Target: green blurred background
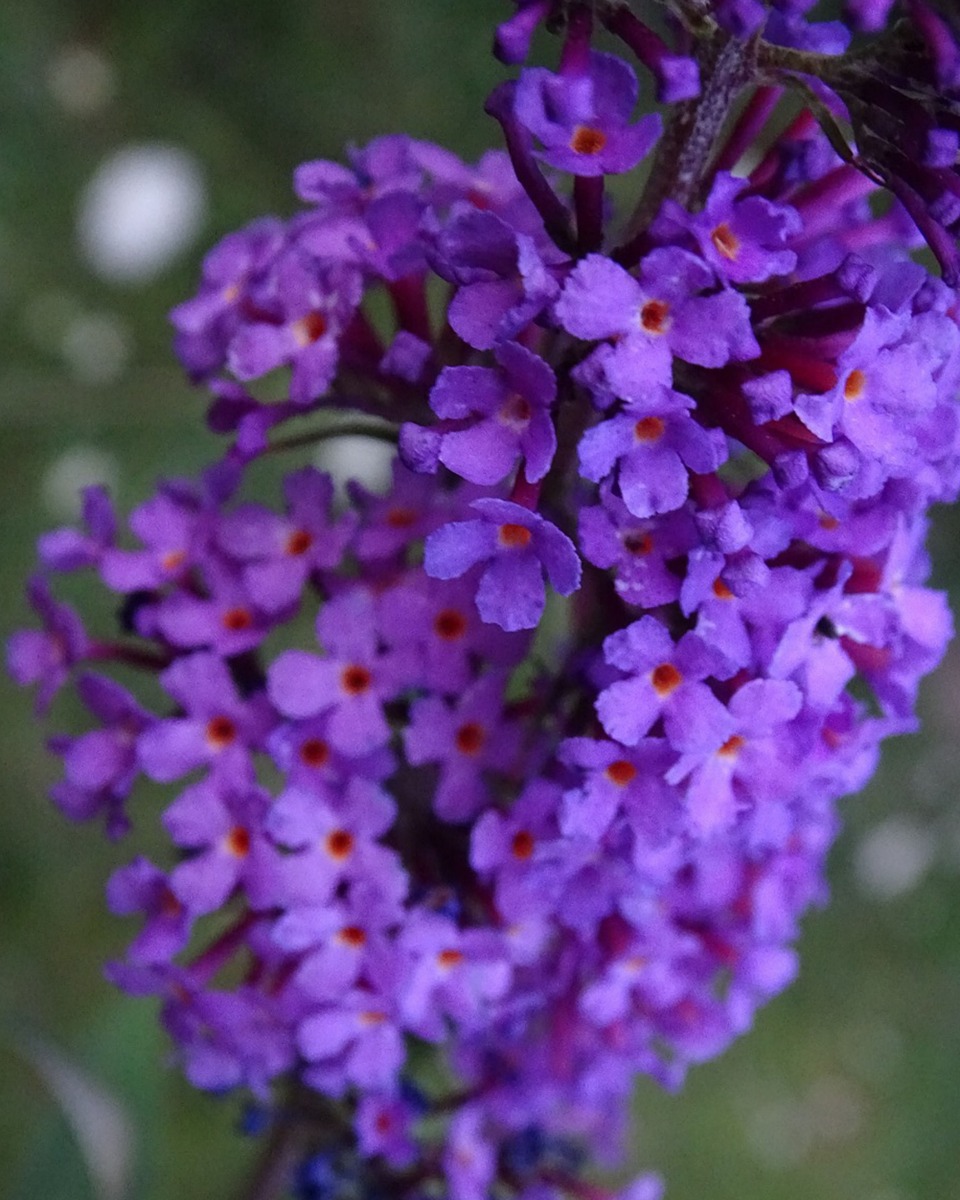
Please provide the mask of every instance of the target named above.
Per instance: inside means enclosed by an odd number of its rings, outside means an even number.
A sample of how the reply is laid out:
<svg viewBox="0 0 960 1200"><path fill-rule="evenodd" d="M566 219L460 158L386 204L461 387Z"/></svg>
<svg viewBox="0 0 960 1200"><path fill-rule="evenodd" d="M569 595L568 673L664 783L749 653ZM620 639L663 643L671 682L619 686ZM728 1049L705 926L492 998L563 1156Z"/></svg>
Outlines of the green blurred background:
<svg viewBox="0 0 960 1200"><path fill-rule="evenodd" d="M291 212L290 170L305 158L339 155L344 143L399 129L443 142L470 158L492 143L497 130L481 111L483 98L502 73L487 52L493 24L510 10L505 0L247 0L168 0L162 5L27 0L0 6L0 511L3 550L0 619L4 635L27 617L20 590L40 531L69 519L76 487L107 479L124 509L143 496L156 475L194 471L212 452L201 425L202 401L183 383L171 357L166 311L194 288L202 250L220 235L264 212ZM669 1098L647 1083L639 1086L635 1162L664 1171L672 1200L945 1200L960 1196L960 806L960 658L954 654L924 691L925 732L888 747L881 774L867 793L844 804L846 829L832 858L832 906L806 920L801 979L761 1015L755 1031L718 1062L696 1071L682 1095ZM239 1103L195 1095L168 1066L152 1004L118 997L101 977L101 963L120 952L131 928L105 914L103 880L131 852L107 845L97 829L68 826L44 799L56 769L41 750L45 730L4 678L0 727L4 790L0 822L0 1195L16 1200L111 1200L110 1179L93 1186L69 1121L91 1104L71 1099L77 1089L98 1089L111 1130L134 1163L129 1196L150 1200L213 1200L235 1194L255 1147L234 1134ZM957 514L942 512L934 529L935 579L960 599ZM127 178L141 189L121 212L103 208ZM158 226L179 232L157 248ZM93 1161L112 1162L105 1142Z"/></svg>

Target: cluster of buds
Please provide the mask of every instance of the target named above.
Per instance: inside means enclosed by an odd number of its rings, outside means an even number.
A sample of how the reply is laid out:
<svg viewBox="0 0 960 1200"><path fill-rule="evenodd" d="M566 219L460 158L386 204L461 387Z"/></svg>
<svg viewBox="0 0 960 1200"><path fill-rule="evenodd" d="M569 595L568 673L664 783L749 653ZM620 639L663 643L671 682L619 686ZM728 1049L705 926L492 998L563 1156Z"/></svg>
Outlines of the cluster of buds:
<svg viewBox="0 0 960 1200"><path fill-rule="evenodd" d="M172 846L165 864L138 857L109 880L109 905L142 925L110 977L130 993L156 996L188 1078L202 1089L249 1088L304 1151L294 1186L301 1195L554 1199L605 1194L580 1176L583 1163L617 1161L636 1074L678 1087L689 1065L718 1054L795 974L798 918L825 894L824 860L837 828L836 802L870 777L882 738L913 728L917 683L940 659L952 627L942 594L926 588L925 513L960 487L958 276L960 52L945 20L917 0L890 26L890 0L854 2L846 23L808 23L809 0L675 0L640 17L624 0L522 0L496 36L499 57L522 68L488 99L507 145L470 167L442 148L399 135L296 170L297 216L259 221L225 238L207 257L198 294L173 311L177 351L190 377L213 395L207 418L228 449L197 483L167 482L131 515L126 539L103 490L86 492L83 529L47 534L28 596L44 627L14 635L7 656L16 680L39 685L39 708L71 681L96 728L49 742L65 769L52 797L71 818L102 817L113 838L155 815L132 791L140 776L175 790L160 818ZM397 446L387 494L350 484L344 496L302 456L283 481L281 505L252 500L261 463L308 452L349 429ZM120 631L99 635L50 590L52 575L93 570L120 600ZM558 69L523 66L541 24L562 35ZM643 179L626 214L607 195L609 175ZM644 1175L619 1194L637 1200L660 1196L660 1181ZM637 64L660 107L641 116ZM912 252L926 239L942 269L936 276ZM138 695L104 671L144 678Z"/></svg>

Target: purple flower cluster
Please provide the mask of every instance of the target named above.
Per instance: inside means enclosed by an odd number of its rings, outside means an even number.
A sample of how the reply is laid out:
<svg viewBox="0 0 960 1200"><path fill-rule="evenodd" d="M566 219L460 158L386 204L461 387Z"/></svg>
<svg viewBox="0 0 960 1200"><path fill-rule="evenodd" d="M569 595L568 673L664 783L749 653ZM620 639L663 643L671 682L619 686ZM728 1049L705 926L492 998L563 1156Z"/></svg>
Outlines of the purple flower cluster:
<svg viewBox="0 0 960 1200"><path fill-rule="evenodd" d="M338 1170L385 1172L412 1197L439 1178L454 1200L584 1195L577 1153L616 1157L637 1072L677 1087L689 1065L718 1054L795 975L798 919L825 894L823 862L837 828L836 802L870 777L882 737L911 729L918 682L940 659L952 628L943 595L926 587L925 513L960 488L960 313L945 242L956 170L908 143L881 170L868 144L840 156L829 114L857 85L843 58L847 27L806 23L807 2L718 0L702 27L679 28L672 46L624 7L522 0L497 37L501 57L520 64L538 24L566 20L560 69L525 68L489 100L508 144L472 168L438 147L396 135L353 152L349 165L309 162L295 176L304 211L229 235L207 258L198 295L173 311L178 353L191 377L211 390L210 425L232 439L224 458L196 484L168 483L131 515L125 539L103 492L87 493L84 530L48 535L29 599L44 628L14 635L8 665L19 683L38 683L40 709L71 679L97 727L50 741L65 770L53 798L73 818L102 816L114 837L142 816L132 790L140 776L178 789L161 817L173 850L165 866L138 857L109 881L111 908L141 917L139 933L109 975L131 993L158 996L189 1079L204 1089L248 1088L264 1098L281 1078L333 1100L353 1140L304 1164L300 1194L328 1196ZM352 484L343 498L311 464L290 471L277 509L242 498L260 457L311 439L278 437L278 426L308 417L316 442L337 434L321 409L347 410L399 443L391 489L381 497ZM765 73L730 85L727 103L753 84L737 122L720 121L692 170L678 135L695 140L702 36L715 68L700 112L716 117L718 73L747 34ZM50 574L92 569L122 601L122 632L94 637L49 588ZM836 56L816 104L750 157L783 89L826 54ZM912 53L935 76L960 56L941 19L914 0ZM593 49L594 11L649 73L665 117L636 115L640 84L628 61ZM605 195L605 179L649 160L650 182L626 226ZM463 1087L454 1097L423 1094L412 1041L436 1047ZM909 259L913 217L945 267L939 279ZM115 663L153 678L149 703L99 671ZM857 28L883 26L889 4L855 5ZM660 1183L646 1175L621 1193L625 1200L655 1200ZM283 368L287 396L272 400L257 382ZM950 140L938 125L925 147Z"/></svg>

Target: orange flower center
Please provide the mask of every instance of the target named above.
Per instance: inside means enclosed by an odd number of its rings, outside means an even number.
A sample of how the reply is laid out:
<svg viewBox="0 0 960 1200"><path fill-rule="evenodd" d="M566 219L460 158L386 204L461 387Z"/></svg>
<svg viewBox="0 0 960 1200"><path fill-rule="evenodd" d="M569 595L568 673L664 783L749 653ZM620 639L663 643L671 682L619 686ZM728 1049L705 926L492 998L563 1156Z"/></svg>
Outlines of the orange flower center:
<svg viewBox="0 0 960 1200"><path fill-rule="evenodd" d="M317 768L324 766L330 758L330 749L328 744L320 738L312 738L304 741L300 746L299 755L301 761L306 767Z"/></svg>
<svg viewBox="0 0 960 1200"><path fill-rule="evenodd" d="M733 735L720 747L719 754L729 757L735 757L744 744L745 740L741 735Z"/></svg>
<svg viewBox="0 0 960 1200"><path fill-rule="evenodd" d="M249 609L239 606L230 609L222 614L222 624L225 629L231 632L241 632L253 626L253 617Z"/></svg>
<svg viewBox="0 0 960 1200"><path fill-rule="evenodd" d="M322 313L314 311L298 319L292 326L293 337L302 348L311 345L324 335L328 327L326 318Z"/></svg>
<svg viewBox="0 0 960 1200"><path fill-rule="evenodd" d="M343 861L351 854L354 844L353 835L344 829L337 829L328 834L324 844L329 855L337 861Z"/></svg>
<svg viewBox="0 0 960 1200"><path fill-rule="evenodd" d="M645 302L640 311L640 325L645 332L652 335L662 335L668 327L670 307L666 302L656 299Z"/></svg>
<svg viewBox="0 0 960 1200"><path fill-rule="evenodd" d="M664 434L665 424L661 418L654 416L648 416L637 421L634 427L634 435L639 442L653 442L657 440Z"/></svg>
<svg viewBox="0 0 960 1200"><path fill-rule="evenodd" d="M623 539L623 544L625 548L630 554L640 557L645 556L651 552L653 547L653 539L649 534L638 531L634 531L627 534Z"/></svg>
<svg viewBox="0 0 960 1200"><path fill-rule="evenodd" d="M575 153L594 156L603 150L607 142L606 134L601 130L595 127L584 125L576 125L569 146Z"/></svg>
<svg viewBox="0 0 960 1200"><path fill-rule="evenodd" d="M626 760L618 760L608 765L604 773L606 778L618 787L625 787L634 780L638 772L634 764Z"/></svg>
<svg viewBox="0 0 960 1200"><path fill-rule="evenodd" d="M732 599L733 593L726 583L718 576L712 586L712 590L715 596L719 599Z"/></svg>
<svg viewBox="0 0 960 1200"><path fill-rule="evenodd" d="M486 738L486 732L483 726L477 722L468 722L461 726L457 731L455 738L455 744L461 753L472 756L479 752Z"/></svg>
<svg viewBox="0 0 960 1200"><path fill-rule="evenodd" d="M300 556L307 552L313 544L313 537L307 530L299 529L294 531L288 536L286 544L286 554L293 556Z"/></svg>
<svg viewBox="0 0 960 1200"><path fill-rule="evenodd" d="M655 668L651 676L653 687L659 695L666 696L673 692L682 681L682 675L672 664L664 663Z"/></svg>
<svg viewBox="0 0 960 1200"><path fill-rule="evenodd" d="M502 546L513 549L521 549L528 546L532 538L532 533L530 529L523 525L512 523L507 523L500 526L498 532L498 538Z"/></svg>
<svg viewBox="0 0 960 1200"><path fill-rule="evenodd" d="M451 968L459 964L463 961L463 953L455 949L446 949L437 954L437 960L440 966L447 968Z"/></svg>
<svg viewBox="0 0 960 1200"><path fill-rule="evenodd" d="M160 564L163 570L167 572L173 572L183 565L186 560L187 556L186 552L181 549L170 551L163 555L160 560Z"/></svg>
<svg viewBox="0 0 960 1200"><path fill-rule="evenodd" d="M867 377L863 371L859 369L855 369L848 374L844 385L843 394L845 401L854 401L858 399L863 395L866 388Z"/></svg>
<svg viewBox="0 0 960 1200"><path fill-rule="evenodd" d="M741 244L740 240L725 221L714 228L710 235L712 243L719 254L729 260L734 261L737 257Z"/></svg>
<svg viewBox="0 0 960 1200"><path fill-rule="evenodd" d="M534 837L526 830L520 830L514 836L512 840L511 847L512 853L517 859L526 860L530 858L533 852L534 846Z"/></svg>
<svg viewBox="0 0 960 1200"><path fill-rule="evenodd" d="M351 665L343 669L341 676L341 685L344 691L351 695L360 695L367 691L372 683L372 675L368 669L360 665Z"/></svg>
<svg viewBox="0 0 960 1200"><path fill-rule="evenodd" d="M353 948L360 948L366 943L366 933L361 927L353 925L348 925L340 930L338 935L338 940L347 945Z"/></svg>
<svg viewBox="0 0 960 1200"><path fill-rule="evenodd" d="M455 641L463 636L467 628L467 620L459 610L453 609L444 609L436 615L434 623L434 630L439 637L446 641Z"/></svg>
<svg viewBox="0 0 960 1200"><path fill-rule="evenodd" d="M504 403L499 412L499 418L502 423L513 426L524 426L529 423L532 413L531 407L526 399L518 393L513 393Z"/></svg>
<svg viewBox="0 0 960 1200"><path fill-rule="evenodd" d="M234 722L228 717L222 715L211 718L206 727L206 741L214 750L222 750L234 742L237 736L237 730Z"/></svg>
<svg viewBox="0 0 960 1200"><path fill-rule="evenodd" d="M249 831L243 827L237 826L232 829L225 839L224 844L226 851L231 855L237 858L245 858L249 852L251 841Z"/></svg>
<svg viewBox="0 0 960 1200"><path fill-rule="evenodd" d="M401 507L394 507L389 510L386 515L386 524L392 528L405 528L411 526L414 522L416 518L416 514L412 509Z"/></svg>

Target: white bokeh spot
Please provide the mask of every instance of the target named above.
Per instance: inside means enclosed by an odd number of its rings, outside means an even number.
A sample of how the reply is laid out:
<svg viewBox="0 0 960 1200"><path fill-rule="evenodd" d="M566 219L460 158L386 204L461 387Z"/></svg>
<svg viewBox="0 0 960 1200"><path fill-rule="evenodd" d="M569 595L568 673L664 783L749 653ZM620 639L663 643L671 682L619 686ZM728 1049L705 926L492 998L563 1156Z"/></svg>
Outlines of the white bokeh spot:
<svg viewBox="0 0 960 1200"><path fill-rule="evenodd" d="M102 161L81 195L76 229L81 251L92 270L107 281L128 284L148 281L163 272L198 236L206 218L207 198L202 172L196 159L182 148L160 143L126 145Z"/></svg>
<svg viewBox="0 0 960 1200"><path fill-rule="evenodd" d="M46 510L52 518L61 521L75 521L80 517L82 509L82 489L103 483L115 495L120 474L118 462L114 455L95 446L79 444L69 448L53 461L44 473L41 482L41 493Z"/></svg>
<svg viewBox="0 0 960 1200"><path fill-rule="evenodd" d="M881 900L891 899L910 892L919 884L933 863L937 847L936 840L931 832L902 817L891 817L866 834L856 848L854 863L856 879L862 891L870 897Z"/></svg>

